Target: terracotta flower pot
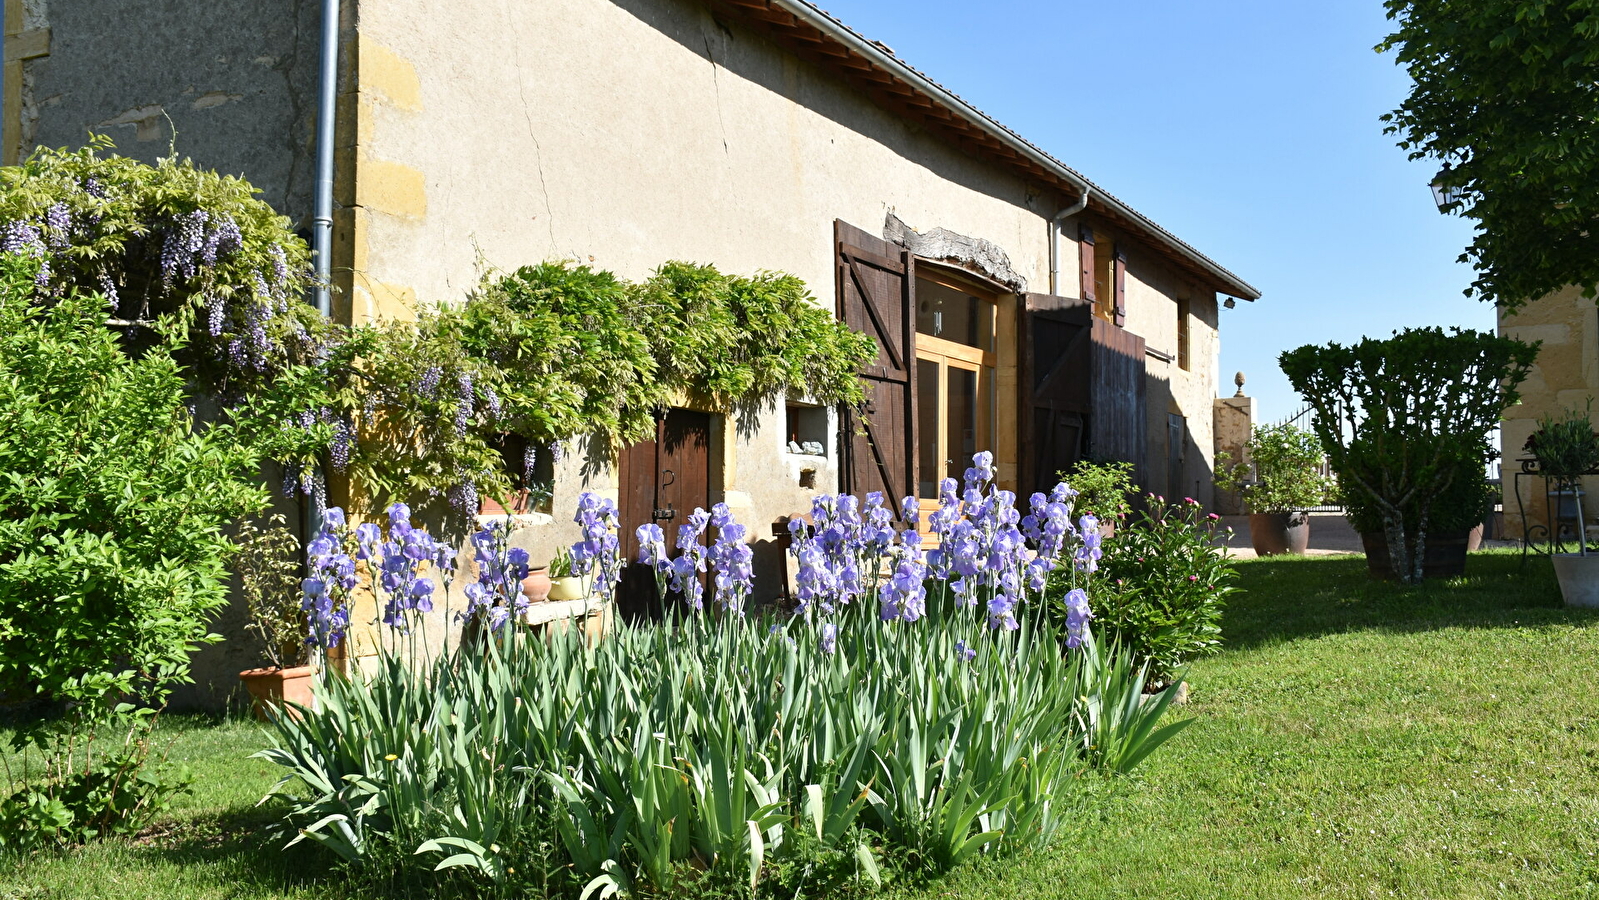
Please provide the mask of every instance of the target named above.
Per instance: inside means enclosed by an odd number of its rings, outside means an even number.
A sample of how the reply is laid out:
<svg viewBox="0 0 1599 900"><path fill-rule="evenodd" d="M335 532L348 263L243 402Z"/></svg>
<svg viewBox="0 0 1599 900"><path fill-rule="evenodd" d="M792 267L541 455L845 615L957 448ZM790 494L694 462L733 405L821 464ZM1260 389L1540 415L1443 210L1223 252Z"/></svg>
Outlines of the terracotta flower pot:
<svg viewBox="0 0 1599 900"><path fill-rule="evenodd" d="M1303 512L1288 513L1254 513L1249 516L1250 537L1253 547L1258 556L1267 556L1283 554L1304 555L1308 552L1309 528L1309 515Z"/></svg>
<svg viewBox="0 0 1599 900"><path fill-rule="evenodd" d="M549 598L553 583L545 566L530 569L528 576L522 579L523 590L530 602L543 602Z"/></svg>
<svg viewBox="0 0 1599 900"><path fill-rule="evenodd" d="M267 719L267 705L284 706L285 702L310 707L313 702L312 686L314 670L309 666L298 666L287 668L270 667L248 670L240 673L241 680L254 699L252 707L256 718L263 720ZM298 715L292 707L287 707L291 715Z"/></svg>

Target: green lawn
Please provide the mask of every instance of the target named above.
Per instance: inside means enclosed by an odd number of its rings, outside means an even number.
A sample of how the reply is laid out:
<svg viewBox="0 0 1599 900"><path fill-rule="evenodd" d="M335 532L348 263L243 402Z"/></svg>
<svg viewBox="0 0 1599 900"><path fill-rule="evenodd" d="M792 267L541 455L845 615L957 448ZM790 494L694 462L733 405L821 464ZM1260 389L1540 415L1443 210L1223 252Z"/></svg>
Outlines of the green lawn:
<svg viewBox="0 0 1599 900"><path fill-rule="evenodd" d="M1532 559L1523 572L1513 554L1477 554L1468 579L1414 590L1369 583L1359 556L1241 562L1244 593L1235 596L1224 623L1226 650L1190 671L1194 724L1131 778L1108 785L1089 779L1093 799L1072 830L1047 853L966 867L909 898L1092 897L1599 897L1599 690L1599 616L1562 609L1547 560ZM167 719L162 727L175 738L170 759L195 773L199 790L174 817L142 840L0 863L0 898L215 898L427 896L398 886L354 885L314 849L279 853L284 838L261 833L273 814L251 807L275 777L267 764L244 758L264 740L251 723Z"/></svg>

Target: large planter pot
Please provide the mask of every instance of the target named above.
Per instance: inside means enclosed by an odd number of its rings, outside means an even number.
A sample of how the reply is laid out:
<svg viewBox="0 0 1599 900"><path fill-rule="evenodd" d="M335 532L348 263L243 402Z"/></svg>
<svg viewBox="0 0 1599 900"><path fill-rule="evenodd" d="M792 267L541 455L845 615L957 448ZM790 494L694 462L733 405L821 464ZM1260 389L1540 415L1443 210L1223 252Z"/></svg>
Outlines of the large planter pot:
<svg viewBox="0 0 1599 900"><path fill-rule="evenodd" d="M549 600L559 601L576 600L588 596L592 577L584 574L583 576L566 576L551 579L551 586L547 596Z"/></svg>
<svg viewBox="0 0 1599 900"><path fill-rule="evenodd" d="M1564 601L1567 606L1594 608L1599 608L1599 552L1584 556L1576 554L1556 554L1551 557Z"/></svg>
<svg viewBox="0 0 1599 900"><path fill-rule="evenodd" d="M1303 512L1289 513L1255 513L1248 516L1252 546L1259 557L1284 554L1304 555L1308 552L1309 530L1309 515Z"/></svg>
<svg viewBox="0 0 1599 900"><path fill-rule="evenodd" d="M1578 517L1578 500L1586 500L1584 492L1580 490L1561 489L1551 493L1551 498L1556 503L1556 519L1563 522L1574 522Z"/></svg>
<svg viewBox="0 0 1599 900"><path fill-rule="evenodd" d="M267 720L267 706L284 707L286 702L309 707L313 704L312 686L314 670L308 665L286 668L260 668L240 672L240 679L253 698L252 710L258 719ZM286 707L291 715L299 715L292 707Z"/></svg>
<svg viewBox="0 0 1599 900"><path fill-rule="evenodd" d="M1470 542L1471 531L1428 535L1423 554L1423 578L1449 578L1463 575ZM1399 580L1393 568L1385 534L1381 532L1361 532L1361 540L1366 553L1369 574L1375 579L1394 581ZM1480 544L1480 525L1476 530Z"/></svg>
<svg viewBox="0 0 1599 900"><path fill-rule="evenodd" d="M522 579L521 583L524 593L530 602L538 603L548 600L553 584L545 565L530 570L528 576Z"/></svg>

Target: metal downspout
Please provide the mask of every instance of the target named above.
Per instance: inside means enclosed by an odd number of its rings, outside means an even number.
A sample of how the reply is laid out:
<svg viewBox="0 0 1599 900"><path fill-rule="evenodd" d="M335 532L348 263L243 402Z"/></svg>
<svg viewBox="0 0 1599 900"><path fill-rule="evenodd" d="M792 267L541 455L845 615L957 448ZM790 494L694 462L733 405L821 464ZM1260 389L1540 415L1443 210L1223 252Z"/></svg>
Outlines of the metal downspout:
<svg viewBox="0 0 1599 900"><path fill-rule="evenodd" d="M325 317L331 317L331 268L335 122L340 0L323 0L321 28L321 67L319 79L316 131L316 178L314 190L313 249L315 283L314 287L316 308Z"/></svg>
<svg viewBox="0 0 1599 900"><path fill-rule="evenodd" d="M331 318L331 261L333 217L334 157L340 0L323 0L321 23L321 62L319 76L316 129L316 148L312 242L314 274L313 292L315 307L324 318ZM326 504L326 491L323 471L319 464L313 474L310 494L301 505L303 538L307 543L322 526Z"/></svg>
<svg viewBox="0 0 1599 900"><path fill-rule="evenodd" d="M1081 195L1076 203L1059 211L1052 216L1049 223L1048 253L1049 257L1049 294L1059 296L1058 286L1059 276L1059 249L1060 229L1065 219L1084 210L1088 204L1091 194L1091 189L1085 186Z"/></svg>

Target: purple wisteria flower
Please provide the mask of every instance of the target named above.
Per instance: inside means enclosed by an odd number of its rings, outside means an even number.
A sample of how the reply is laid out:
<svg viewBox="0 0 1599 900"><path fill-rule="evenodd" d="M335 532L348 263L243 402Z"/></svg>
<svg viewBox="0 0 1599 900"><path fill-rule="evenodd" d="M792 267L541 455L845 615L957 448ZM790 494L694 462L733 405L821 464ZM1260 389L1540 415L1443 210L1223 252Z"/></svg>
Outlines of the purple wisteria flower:
<svg viewBox="0 0 1599 900"><path fill-rule="evenodd" d="M36 286L42 289L48 286L50 275L50 262L47 248L37 228L27 220L13 220L0 227L0 251L6 254L40 260L40 269L35 278Z"/></svg>

